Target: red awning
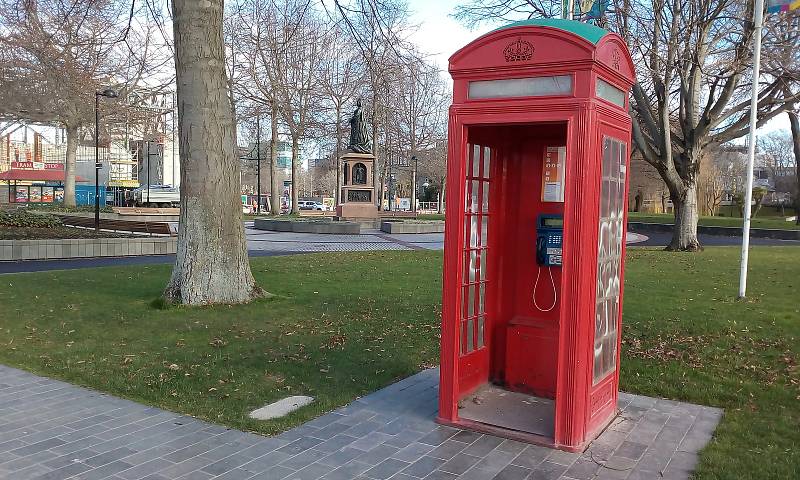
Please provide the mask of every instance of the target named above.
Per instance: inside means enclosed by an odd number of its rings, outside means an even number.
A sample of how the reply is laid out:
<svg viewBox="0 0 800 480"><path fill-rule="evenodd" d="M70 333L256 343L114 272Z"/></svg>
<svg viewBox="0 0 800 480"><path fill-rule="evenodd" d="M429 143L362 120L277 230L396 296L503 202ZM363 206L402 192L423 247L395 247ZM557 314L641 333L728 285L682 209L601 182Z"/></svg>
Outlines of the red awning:
<svg viewBox="0 0 800 480"><path fill-rule="evenodd" d="M27 170L15 169L0 173L0 181L34 181L57 182L65 182L65 172L62 170ZM80 176L76 176L76 182L88 182L86 178Z"/></svg>

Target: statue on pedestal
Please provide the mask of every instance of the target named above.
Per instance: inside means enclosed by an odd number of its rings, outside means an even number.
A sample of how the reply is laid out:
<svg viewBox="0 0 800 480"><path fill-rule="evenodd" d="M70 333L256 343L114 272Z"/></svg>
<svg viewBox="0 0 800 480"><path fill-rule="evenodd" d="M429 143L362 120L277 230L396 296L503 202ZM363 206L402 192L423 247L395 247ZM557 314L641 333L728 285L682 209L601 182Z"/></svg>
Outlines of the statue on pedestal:
<svg viewBox="0 0 800 480"><path fill-rule="evenodd" d="M349 122L350 124L350 137L348 147L348 151L356 153L372 154L367 124L364 119L364 116L362 108L361 99L357 99L356 108Z"/></svg>

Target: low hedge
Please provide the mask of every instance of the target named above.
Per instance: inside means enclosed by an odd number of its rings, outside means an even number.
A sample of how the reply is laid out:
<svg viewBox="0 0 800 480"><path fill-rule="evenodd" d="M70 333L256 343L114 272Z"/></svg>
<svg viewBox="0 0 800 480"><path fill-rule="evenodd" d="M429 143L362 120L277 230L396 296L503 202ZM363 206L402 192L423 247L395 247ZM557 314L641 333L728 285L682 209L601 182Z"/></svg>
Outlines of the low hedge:
<svg viewBox="0 0 800 480"><path fill-rule="evenodd" d="M60 219L52 215L34 213L21 209L16 210L0 211L0 226L11 227L44 228L54 228L62 225Z"/></svg>

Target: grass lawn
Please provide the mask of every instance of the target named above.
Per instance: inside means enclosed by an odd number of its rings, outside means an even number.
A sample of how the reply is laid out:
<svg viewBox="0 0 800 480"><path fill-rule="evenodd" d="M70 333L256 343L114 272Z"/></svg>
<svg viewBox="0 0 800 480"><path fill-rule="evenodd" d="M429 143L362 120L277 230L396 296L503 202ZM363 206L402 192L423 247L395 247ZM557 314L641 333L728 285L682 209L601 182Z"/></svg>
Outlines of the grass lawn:
<svg viewBox="0 0 800 480"><path fill-rule="evenodd" d="M780 229L800 229L800 225L793 221L786 221L784 217L774 216L756 216L751 219L751 228L757 228ZM719 216L709 217L703 216L698 219L698 224L702 226L712 226L735 227L741 228L742 224L742 219L737 217L725 217ZM629 221L653 223L666 223L670 224L674 223L674 216L671 214L650 214L633 212L629 212Z"/></svg>
<svg viewBox="0 0 800 480"><path fill-rule="evenodd" d="M235 427L266 433L283 430L437 362L441 252L389 252L381 253L321 254L253 259L252 266L259 283L277 296L245 306L157 309L154 301L167 281L170 266L137 266L0 276L0 362ZM800 249L789 247L758 247L751 252L750 301L735 302L739 249L712 247L698 254L679 254L647 249L630 248L626 280L622 388L627 391L723 407L727 411L712 444L703 452L698 479L796 479L800 470L800 373L797 366L800 343L797 273L800 269ZM250 421L246 415L251 409L291 394L311 394L319 400L284 419L266 422Z"/></svg>

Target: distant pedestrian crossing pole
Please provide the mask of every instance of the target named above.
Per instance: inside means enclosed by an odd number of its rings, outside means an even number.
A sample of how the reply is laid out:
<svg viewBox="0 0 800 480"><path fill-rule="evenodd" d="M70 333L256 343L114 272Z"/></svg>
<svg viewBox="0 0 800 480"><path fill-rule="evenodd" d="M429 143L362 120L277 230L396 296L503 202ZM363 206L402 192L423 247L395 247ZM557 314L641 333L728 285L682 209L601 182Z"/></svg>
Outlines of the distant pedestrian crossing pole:
<svg viewBox="0 0 800 480"><path fill-rule="evenodd" d="M744 205L740 277L738 297L743 299L746 295L747 277L750 233L754 162L756 142L757 110L759 87L762 30L763 24L764 0L756 0L754 10L754 32L752 90L751 96L748 144L747 178Z"/></svg>

